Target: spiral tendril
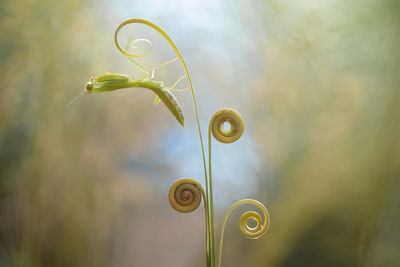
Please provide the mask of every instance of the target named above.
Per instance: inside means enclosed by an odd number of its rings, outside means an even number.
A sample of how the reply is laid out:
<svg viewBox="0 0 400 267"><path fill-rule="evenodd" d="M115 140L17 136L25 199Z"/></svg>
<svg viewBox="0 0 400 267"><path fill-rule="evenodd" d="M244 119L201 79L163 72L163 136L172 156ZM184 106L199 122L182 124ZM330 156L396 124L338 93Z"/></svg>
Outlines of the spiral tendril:
<svg viewBox="0 0 400 267"><path fill-rule="evenodd" d="M221 142L226 143L230 143L234 142L239 139L242 135L244 130L244 122L240 114L236 111L230 108L224 108L219 110L215 113L211 119L210 124L211 130L214 138ZM224 125L228 123L230 127L227 130Z"/></svg>
<svg viewBox="0 0 400 267"><path fill-rule="evenodd" d="M190 178L183 178L174 182L171 186L168 194L169 202L172 208L179 212L186 213L194 211L199 205L201 201L202 195L204 198L204 191L200 184L196 181Z"/></svg>
<svg viewBox="0 0 400 267"><path fill-rule="evenodd" d="M150 40L142 38L131 41L131 39L129 36L128 44L126 47L126 49L124 50L120 47L117 36L118 36L119 32L125 25L130 24L128 23L124 24L123 22L117 29L115 32L115 43L119 51L126 56L136 58L146 56L152 49L152 44ZM136 48L138 47L134 45L137 43L139 43L140 42L144 42L148 44L150 46L149 47L144 53L140 54L132 54L128 53L129 44L132 48ZM131 29L131 33L132 35L132 31Z"/></svg>
<svg viewBox="0 0 400 267"><path fill-rule="evenodd" d="M152 44L150 40L142 38L138 39L136 39L131 42L130 45L133 49L137 49L139 47L134 44L138 43L143 42L148 44L148 49L143 54L137 55L135 56L138 57L142 57L146 55L151 52L152 48ZM126 51L127 53L127 48Z"/></svg>
<svg viewBox="0 0 400 267"><path fill-rule="evenodd" d="M265 206L260 202L256 200L250 199L243 199L233 204L227 212L224 218L221 231L218 267L222 266L221 265L222 250L224 233L225 225L227 221L229 215L233 209L242 204L251 204L255 205L260 208L263 214L264 222L263 224L262 220L262 216L257 212L253 211L248 211L243 214L242 215L239 222L239 227L243 235L248 238L252 239L256 239L262 236L268 230L270 222L269 214ZM250 220L254 220L256 223L256 225L252 227L248 224Z"/></svg>

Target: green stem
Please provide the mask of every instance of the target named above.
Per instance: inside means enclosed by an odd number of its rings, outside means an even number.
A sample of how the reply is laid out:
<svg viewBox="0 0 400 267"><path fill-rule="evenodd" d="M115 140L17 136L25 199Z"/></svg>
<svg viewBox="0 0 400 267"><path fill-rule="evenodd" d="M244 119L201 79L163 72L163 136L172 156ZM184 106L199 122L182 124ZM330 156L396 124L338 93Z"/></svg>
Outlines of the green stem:
<svg viewBox="0 0 400 267"><path fill-rule="evenodd" d="M209 173L208 178L209 182L208 193L208 209L209 217L208 215L209 224L210 230L209 228L210 242L210 254L211 266L214 267L215 265L215 247L214 228L213 207L213 200L212 179L212 174L211 153L211 121L209 125L208 136L208 142L209 164Z"/></svg>
<svg viewBox="0 0 400 267"><path fill-rule="evenodd" d="M127 56L132 57L139 57L143 55L136 55L130 54L123 50L121 48L118 43L117 38L118 33L125 25L133 23L138 23L146 25L152 28L162 35L167 41L170 45L178 57L181 63L188 80L192 96L196 120L200 142L201 147L203 164L205 180L206 190L207 214L207 222L208 236L206 236L207 267L215 267L215 259L214 238L213 227L212 204L212 200L211 179L209 184L207 177L207 170L206 163L205 154L199 119L196 101L194 91L191 80L188 70L181 53L167 33L161 28L157 25L149 21L142 19L130 19L120 24L116 30L114 36L114 40L117 47L120 52Z"/></svg>

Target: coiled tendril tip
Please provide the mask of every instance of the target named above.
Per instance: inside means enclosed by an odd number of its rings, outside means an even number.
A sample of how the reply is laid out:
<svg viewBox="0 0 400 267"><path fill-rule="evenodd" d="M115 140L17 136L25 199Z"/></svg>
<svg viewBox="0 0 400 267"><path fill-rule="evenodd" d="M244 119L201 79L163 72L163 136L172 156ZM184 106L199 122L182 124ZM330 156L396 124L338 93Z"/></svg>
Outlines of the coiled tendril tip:
<svg viewBox="0 0 400 267"><path fill-rule="evenodd" d="M229 108L223 108L215 112L210 121L211 131L215 139L223 143L230 143L234 142L239 139L242 135L244 130L244 122L241 116L238 112L233 109Z"/></svg>
<svg viewBox="0 0 400 267"><path fill-rule="evenodd" d="M181 178L173 183L170 188L168 195L169 202L172 208L179 212L186 213L196 210L200 203L203 196L204 198L204 191L200 184L196 181L190 178Z"/></svg>

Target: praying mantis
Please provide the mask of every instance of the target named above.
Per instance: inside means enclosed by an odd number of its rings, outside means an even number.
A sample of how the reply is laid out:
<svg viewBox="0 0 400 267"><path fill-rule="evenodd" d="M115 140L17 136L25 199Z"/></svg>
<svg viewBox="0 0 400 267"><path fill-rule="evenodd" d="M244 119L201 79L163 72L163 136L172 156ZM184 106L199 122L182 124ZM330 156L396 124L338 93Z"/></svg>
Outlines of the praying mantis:
<svg viewBox="0 0 400 267"><path fill-rule="evenodd" d="M132 29L127 43L125 51L121 50L118 44L117 38L118 28L115 35L115 43L120 51L135 65L145 74L143 78L135 80L133 80L127 75L108 72L95 77L91 77L85 86L84 91L70 102L71 103L79 97L83 96L84 93L97 93L111 91L120 89L137 87L149 89L156 94L153 104L155 105L162 101L181 125L184 126L184 115L180 104L172 92L183 92L191 89L184 89L180 90L175 88L181 80L182 81L186 76L186 74L182 76L170 87L165 87L163 82L154 79L155 71L160 68L172 63L178 59L177 57L152 69L151 73L149 72L137 62L130 57L133 56L127 53L130 43L135 48L134 44L139 41L145 41L150 45L150 49L145 53L141 55L137 55L136 57L140 57L148 54L151 49L151 42L146 39L137 39L132 42Z"/></svg>

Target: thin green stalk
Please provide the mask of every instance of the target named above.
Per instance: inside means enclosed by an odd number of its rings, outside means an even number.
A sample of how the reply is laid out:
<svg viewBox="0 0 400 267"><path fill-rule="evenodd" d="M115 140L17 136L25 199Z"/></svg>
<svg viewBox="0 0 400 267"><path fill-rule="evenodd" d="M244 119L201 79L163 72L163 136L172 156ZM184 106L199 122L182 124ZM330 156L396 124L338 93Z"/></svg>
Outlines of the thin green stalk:
<svg viewBox="0 0 400 267"><path fill-rule="evenodd" d="M209 181L208 194L208 205L209 219L208 217L209 222L210 230L209 228L210 238L210 250L211 266L214 267L215 265L215 247L214 228L213 207L213 201L212 180L212 173L211 152L211 121L209 125L208 136L208 141L209 163L209 173L208 177Z"/></svg>
<svg viewBox="0 0 400 267"><path fill-rule="evenodd" d="M167 41L170 45L178 57L183 67L185 73L187 77L191 92L192 96L195 114L198 131L200 142L202 154L204 172L206 189L207 215L208 223L207 227L208 233L208 238L206 238L207 267L215 267L214 252L214 241L212 219L212 211L210 214L210 206L212 209L212 200L210 201L209 189L209 185L207 177L207 172L205 154L199 119L196 101L194 91L188 70L185 63L182 55L179 50L174 43L167 33L161 28L157 25L153 23L146 20L140 19L131 19L124 22L119 26L115 32L114 40L117 47L119 51L128 56L133 57L140 57L137 55L133 55L128 53L121 49L117 41L117 35L121 28L128 24L134 23L138 23L146 25L152 28L162 35Z"/></svg>
<svg viewBox="0 0 400 267"><path fill-rule="evenodd" d="M256 200L252 199L242 199L233 204L226 213L222 223L220 238L219 254L218 261L218 267L222 266L221 265L222 257L222 251L224 236L225 226L229 216L232 210L238 206L244 204L251 204L256 206L263 212L264 223L262 222L262 218L260 214L253 211L249 211L245 213L241 216L239 224L242 234L246 237L252 239L256 239L262 236L268 229L270 220L268 211L262 203ZM248 219L252 219L256 221L257 226L252 228L247 225Z"/></svg>

